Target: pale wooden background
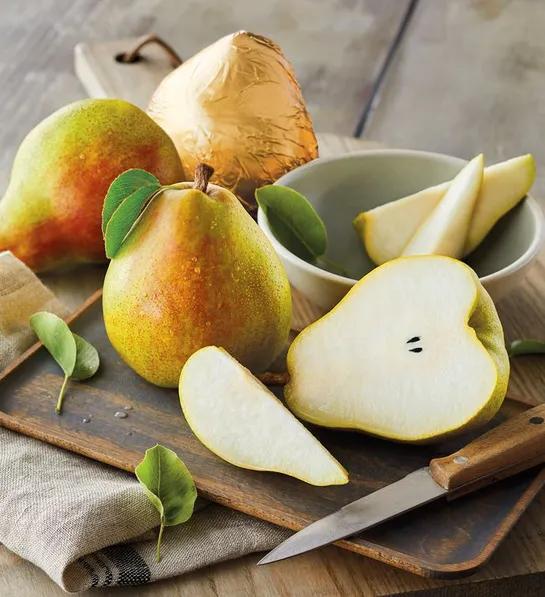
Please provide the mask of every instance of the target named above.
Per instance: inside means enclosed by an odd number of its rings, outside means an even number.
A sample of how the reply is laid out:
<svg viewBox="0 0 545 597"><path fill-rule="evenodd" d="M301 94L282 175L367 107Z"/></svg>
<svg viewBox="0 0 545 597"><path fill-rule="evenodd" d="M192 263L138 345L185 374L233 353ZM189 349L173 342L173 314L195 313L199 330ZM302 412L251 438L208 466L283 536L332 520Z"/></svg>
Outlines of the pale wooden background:
<svg viewBox="0 0 545 597"><path fill-rule="evenodd" d="M168 40L185 58L226 33L245 28L274 38L293 62L317 130L372 139L391 146L437 150L468 158L483 150L490 162L531 150L537 158L540 175L534 191L539 197L545 190L545 145L541 142L545 129L545 2L538 0L309 0L233 0L226 2L207 0L0 0L0 188L5 186L16 147L29 129L55 109L86 94L73 72L73 47L78 41L109 40L155 31ZM424 580L331 547L279 565L256 569L254 556L144 588L111 590L101 594L176 595L389 595L397 594L454 595L545 594L545 573L545 498L538 499L489 565L473 579L455 585ZM545 295L544 266L540 264L521 292L498 306L509 320L508 335L530 334L545 337L545 322L540 297ZM0 595L59 595L64 594L36 568L0 547ZM513 390L539 400L545 377L545 360L533 358L516 363ZM97 271L79 273L81 297L89 293L96 284ZM54 287L59 283L53 276L47 280ZM357 147L355 140L346 149Z"/></svg>

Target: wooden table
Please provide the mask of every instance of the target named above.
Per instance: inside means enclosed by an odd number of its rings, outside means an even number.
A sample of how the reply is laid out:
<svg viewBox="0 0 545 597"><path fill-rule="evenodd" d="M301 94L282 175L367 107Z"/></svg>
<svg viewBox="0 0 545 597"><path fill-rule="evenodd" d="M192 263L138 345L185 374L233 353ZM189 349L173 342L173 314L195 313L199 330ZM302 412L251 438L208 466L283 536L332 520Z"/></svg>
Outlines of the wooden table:
<svg viewBox="0 0 545 597"><path fill-rule="evenodd" d="M155 31L170 41L183 57L227 33L243 27L272 37L280 43L295 66L317 129L347 135L356 133L390 145L431 149L468 157L484 150L490 162L532 150L541 169L545 163L545 145L540 144L545 122L545 37L545 3L529 0L460 0L452 3L445 0L339 0L333 4L314 0L279 0L265 5L254 0L235 0L227 5L210 1L142 0L52 0L12 2L0 0L0 109L2 116L2 142L0 146L0 179L5 185L13 156L22 137L35 123L60 106L86 95L72 71L72 48L80 40L116 39ZM255 555L136 590L138 595L456 595L545 594L545 495L537 499L491 561L478 575L452 583L426 580L332 547L268 567L257 568ZM542 259L521 289L498 306L509 337L545 335L545 318L542 305L545 294L545 265ZM0 595L60 595L65 594L39 570L0 546ZM539 402L545 379L545 358L527 358L515 362L511 390ZM76 292L59 276L48 276L46 282L74 307L100 283L100 267L79 271ZM357 148L358 140L347 141L340 149L331 138L322 137L321 153ZM106 590L111 595L135 594L134 588ZM539 176L534 193L545 191L545 175Z"/></svg>

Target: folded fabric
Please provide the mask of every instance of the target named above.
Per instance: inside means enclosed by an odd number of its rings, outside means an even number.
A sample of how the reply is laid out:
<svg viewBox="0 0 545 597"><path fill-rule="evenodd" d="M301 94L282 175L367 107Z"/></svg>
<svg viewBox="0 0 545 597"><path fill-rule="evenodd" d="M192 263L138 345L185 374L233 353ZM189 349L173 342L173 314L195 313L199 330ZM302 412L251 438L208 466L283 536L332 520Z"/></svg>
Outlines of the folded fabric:
<svg viewBox="0 0 545 597"><path fill-rule="evenodd" d="M92 587L142 584L177 575L250 553L270 549L288 536L289 531L217 505L200 502L198 510L186 524L165 529L161 563L155 563L155 533L151 531L158 525L158 514L146 497L134 476L4 429L0 430L0 542L20 556L39 566L57 583L67 591L76 592ZM28 326L28 318L35 311L46 309L65 316L66 310L36 276L10 253L1 253L0 258L0 363L3 368L33 343L35 338Z"/></svg>
<svg viewBox="0 0 545 597"><path fill-rule="evenodd" d="M29 347L36 339L28 323L30 316L38 310L47 310L64 317L68 314L67 310L40 281L27 266L17 259L8 251L0 252L0 371L6 368L12 361Z"/></svg>

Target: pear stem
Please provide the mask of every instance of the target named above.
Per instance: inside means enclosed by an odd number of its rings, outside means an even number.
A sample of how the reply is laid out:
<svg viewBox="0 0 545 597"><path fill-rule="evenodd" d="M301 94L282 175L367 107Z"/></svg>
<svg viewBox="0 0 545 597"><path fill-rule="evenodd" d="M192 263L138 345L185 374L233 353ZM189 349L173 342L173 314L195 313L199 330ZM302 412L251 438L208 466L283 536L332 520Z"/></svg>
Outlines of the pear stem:
<svg viewBox="0 0 545 597"><path fill-rule="evenodd" d="M157 542L156 547L156 561L158 564L161 560L161 545L164 528L164 516L161 516L160 528L158 534Z"/></svg>
<svg viewBox="0 0 545 597"><path fill-rule="evenodd" d="M56 407L55 409L56 413L60 415L62 413L62 409L65 392L67 384L69 377L68 375L65 375L64 380L59 393L57 402Z"/></svg>
<svg viewBox="0 0 545 597"><path fill-rule="evenodd" d="M278 372L265 371L256 375L259 380L265 385L275 385L282 386L286 385L289 381L290 377L288 371Z"/></svg>
<svg viewBox="0 0 545 597"><path fill-rule="evenodd" d="M214 168L209 165L204 163L201 163L196 166L195 173L195 178L193 187L198 190L206 194L207 190L208 183L211 177L214 172Z"/></svg>

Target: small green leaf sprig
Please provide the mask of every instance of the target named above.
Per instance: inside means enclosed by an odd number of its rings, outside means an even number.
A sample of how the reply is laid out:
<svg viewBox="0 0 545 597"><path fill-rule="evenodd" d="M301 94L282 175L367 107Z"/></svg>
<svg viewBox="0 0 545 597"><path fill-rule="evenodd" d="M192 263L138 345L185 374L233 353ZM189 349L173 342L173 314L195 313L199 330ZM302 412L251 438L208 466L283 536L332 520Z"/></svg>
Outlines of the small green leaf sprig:
<svg viewBox="0 0 545 597"><path fill-rule="evenodd" d="M72 332L67 324L55 314L43 311L33 314L30 319L30 326L45 347L64 372L64 379L60 390L55 409L57 414L61 414L66 387L69 379L84 380L93 376L98 369L100 360L97 350L90 343L80 336Z"/></svg>
<svg viewBox="0 0 545 597"><path fill-rule="evenodd" d="M305 261L318 264L321 262L326 268L339 275L348 276L347 271L338 264L325 257L328 242L326 228L324 223L310 202L300 193L289 187L278 185L267 185L257 189L255 193L256 201L267 217L271 229L277 239L290 251Z"/></svg>
<svg viewBox="0 0 545 597"><path fill-rule="evenodd" d="M174 526L185 522L190 519L193 513L197 492L193 479L188 469L175 452L161 445L157 445L147 450L143 459L137 466L135 470L136 477L144 489L148 498L160 514L160 526L158 534L156 549L156 561L159 562L161 558L161 545L164 528L170 526Z"/></svg>
<svg viewBox="0 0 545 597"><path fill-rule="evenodd" d="M545 342L532 339L519 339L512 341L508 349L508 353L510 357L523 356L521 355L545 354Z"/></svg>
<svg viewBox="0 0 545 597"><path fill-rule="evenodd" d="M104 201L102 215L102 230L105 242L105 251L108 258L114 258L145 208L155 197L165 190L171 188L177 188L178 183L171 185L161 185L160 181L153 175L143 169L129 169L114 179L108 190ZM200 164L196 167L194 188L206 193L208 182L214 171L212 167L205 164Z"/></svg>

